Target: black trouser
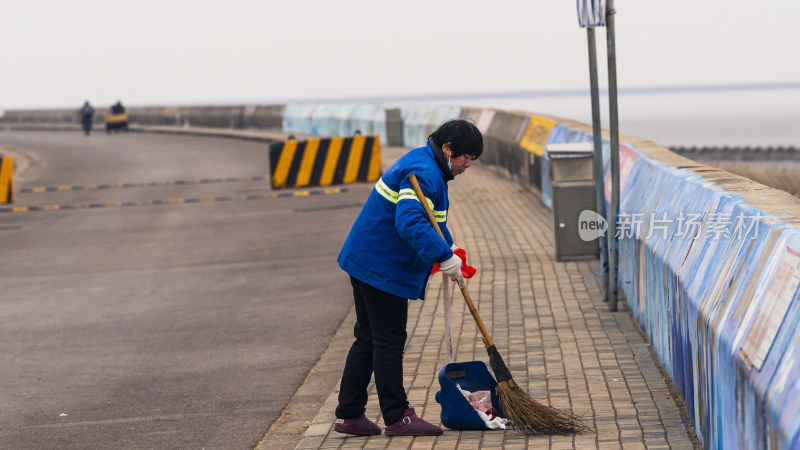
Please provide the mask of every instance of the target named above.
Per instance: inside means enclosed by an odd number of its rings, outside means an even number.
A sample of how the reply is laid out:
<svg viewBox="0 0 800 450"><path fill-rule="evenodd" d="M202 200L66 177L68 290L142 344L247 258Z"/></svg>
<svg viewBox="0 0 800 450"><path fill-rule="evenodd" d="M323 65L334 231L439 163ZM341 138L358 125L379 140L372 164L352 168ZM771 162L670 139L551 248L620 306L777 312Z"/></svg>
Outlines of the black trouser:
<svg viewBox="0 0 800 450"><path fill-rule="evenodd" d="M400 420L405 410L409 407L403 382L403 356L405 343L407 336L406 329L408 309L408 300L382 291L351 277L357 318L354 330L355 341L352 345L347 358L342 378L336 417L344 419L357 418L364 414L368 398L367 390L373 371L381 410L385 425L391 425Z"/></svg>

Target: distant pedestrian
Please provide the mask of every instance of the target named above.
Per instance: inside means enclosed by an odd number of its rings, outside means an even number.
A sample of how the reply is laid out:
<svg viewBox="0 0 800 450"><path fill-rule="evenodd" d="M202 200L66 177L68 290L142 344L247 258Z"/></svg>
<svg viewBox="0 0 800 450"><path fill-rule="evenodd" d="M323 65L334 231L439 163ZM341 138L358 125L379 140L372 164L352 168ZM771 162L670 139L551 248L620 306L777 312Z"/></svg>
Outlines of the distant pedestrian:
<svg viewBox="0 0 800 450"><path fill-rule="evenodd" d="M447 228L447 214L449 206L447 182L465 171L483 152L483 136L473 123L462 120L451 120L442 125L430 135L426 146L411 150L392 165L376 184L351 229L338 258L339 266L350 275L356 311L355 338L347 357L342 377L334 428L337 432L358 435L376 435L382 432L381 428L365 417L369 383L373 374L387 436L429 436L442 434L442 428L421 419L409 405L403 381L403 356L407 333L408 299L416 300L424 297L425 286L434 263L440 263L440 271L462 284L462 261L453 251L457 249ZM415 175L446 239L441 238L428 221L425 210L415 194L407 177Z"/></svg>
<svg viewBox="0 0 800 450"><path fill-rule="evenodd" d="M90 105L88 100L86 100L80 111L83 129L86 136L90 134L92 128L94 112L94 108Z"/></svg>

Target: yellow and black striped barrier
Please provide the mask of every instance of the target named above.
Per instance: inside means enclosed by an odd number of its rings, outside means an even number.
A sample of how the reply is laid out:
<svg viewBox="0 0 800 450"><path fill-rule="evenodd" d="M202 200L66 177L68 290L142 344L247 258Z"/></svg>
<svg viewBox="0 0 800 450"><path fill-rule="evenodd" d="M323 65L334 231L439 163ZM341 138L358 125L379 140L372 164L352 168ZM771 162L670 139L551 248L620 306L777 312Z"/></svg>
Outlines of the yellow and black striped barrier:
<svg viewBox="0 0 800 450"><path fill-rule="evenodd" d="M0 203L14 203L13 171L13 159L10 157L0 157Z"/></svg>
<svg viewBox="0 0 800 450"><path fill-rule="evenodd" d="M286 188L296 188L308 186L323 186L348 183L377 181L381 175L380 145L378 136L355 136L318 139L311 139L299 142L294 140L271 144L270 149L270 158L272 182L273 189Z"/></svg>

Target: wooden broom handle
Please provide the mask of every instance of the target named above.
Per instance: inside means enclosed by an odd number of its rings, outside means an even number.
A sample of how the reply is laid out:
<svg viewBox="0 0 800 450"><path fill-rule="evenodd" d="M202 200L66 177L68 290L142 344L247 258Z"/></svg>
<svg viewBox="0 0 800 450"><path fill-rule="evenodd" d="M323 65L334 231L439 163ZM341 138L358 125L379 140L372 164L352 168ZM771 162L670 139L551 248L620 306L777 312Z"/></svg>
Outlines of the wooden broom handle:
<svg viewBox="0 0 800 450"><path fill-rule="evenodd" d="M486 349L494 345L492 339L485 326L477 310L466 286L460 288L461 292L468 307L481 333ZM415 175L411 173L408 178L416 195L426 212L429 221L437 233L446 241L442 232L436 221L433 213L419 184Z"/></svg>

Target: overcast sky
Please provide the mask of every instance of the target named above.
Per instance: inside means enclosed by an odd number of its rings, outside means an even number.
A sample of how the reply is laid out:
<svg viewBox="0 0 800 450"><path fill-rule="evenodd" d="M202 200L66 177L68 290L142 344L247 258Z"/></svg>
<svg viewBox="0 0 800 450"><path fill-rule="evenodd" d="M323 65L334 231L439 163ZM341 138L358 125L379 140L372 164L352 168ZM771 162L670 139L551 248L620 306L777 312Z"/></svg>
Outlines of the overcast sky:
<svg viewBox="0 0 800 450"><path fill-rule="evenodd" d="M88 99L99 107L120 99L128 105L267 103L287 100L554 90L588 88L586 34L578 25L574 0L460 0L346 1L140 0L125 2L102 0L5 0L0 14L0 87L0 109L73 107ZM617 49L620 90L633 87L800 82L800 52L796 30L800 2L796 0L757 2L750 0L616 0ZM598 32L600 56L605 57L605 31ZM605 80L605 63L600 74Z"/></svg>

